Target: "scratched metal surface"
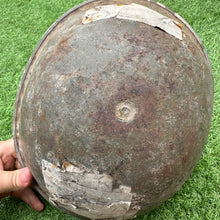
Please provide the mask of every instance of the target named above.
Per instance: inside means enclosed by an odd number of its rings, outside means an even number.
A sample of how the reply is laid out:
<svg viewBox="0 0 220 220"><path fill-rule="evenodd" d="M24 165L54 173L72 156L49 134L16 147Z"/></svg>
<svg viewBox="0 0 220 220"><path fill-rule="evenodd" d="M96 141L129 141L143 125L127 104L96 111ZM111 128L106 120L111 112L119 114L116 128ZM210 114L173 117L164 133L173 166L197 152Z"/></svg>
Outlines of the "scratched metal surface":
<svg viewBox="0 0 220 220"><path fill-rule="evenodd" d="M40 192L55 205L65 210L73 213L76 208L80 209L80 203L86 203L90 205L94 202L84 195L87 191L76 192L78 197L65 198L64 191L72 187L72 183L65 180L65 186L61 184L59 189L60 193L55 194L63 201L56 200L48 188L52 190L45 181L43 161L47 161L55 167L54 176L59 170L59 178L67 178L60 173L70 172L66 167L71 167L90 174L94 174L95 179L99 175L106 175L112 179L112 192L116 192L122 186L130 187L132 196L128 209L122 217L129 218L137 214L142 210L148 211L156 207L175 193L188 178L199 159L208 136L211 120L213 101L213 80L210 64L204 49L199 40L185 21L166 8L152 1L91 1L73 9L66 14L47 31L32 56L25 70L17 97L14 121L14 136L16 147L23 165L29 166L37 182ZM158 28L139 22L113 18L96 21L83 26L82 18L87 10L96 6L118 3L123 4L132 2L149 7L162 14L177 21L183 33L183 40L177 39ZM102 202L96 201L100 206L111 205L110 200ZM75 208L69 208L66 203L75 204Z"/></svg>

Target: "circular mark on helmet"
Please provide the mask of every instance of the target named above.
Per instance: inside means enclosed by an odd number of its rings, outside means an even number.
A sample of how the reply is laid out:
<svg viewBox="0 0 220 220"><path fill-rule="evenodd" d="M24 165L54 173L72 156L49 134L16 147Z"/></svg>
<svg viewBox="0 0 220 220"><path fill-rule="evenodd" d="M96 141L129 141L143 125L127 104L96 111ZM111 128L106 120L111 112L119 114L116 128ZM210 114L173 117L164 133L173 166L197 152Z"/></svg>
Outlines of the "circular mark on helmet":
<svg viewBox="0 0 220 220"><path fill-rule="evenodd" d="M130 101L123 101L116 105L115 112L115 114L118 120L122 122L126 122L128 123L133 121L137 112L137 109L134 103Z"/></svg>

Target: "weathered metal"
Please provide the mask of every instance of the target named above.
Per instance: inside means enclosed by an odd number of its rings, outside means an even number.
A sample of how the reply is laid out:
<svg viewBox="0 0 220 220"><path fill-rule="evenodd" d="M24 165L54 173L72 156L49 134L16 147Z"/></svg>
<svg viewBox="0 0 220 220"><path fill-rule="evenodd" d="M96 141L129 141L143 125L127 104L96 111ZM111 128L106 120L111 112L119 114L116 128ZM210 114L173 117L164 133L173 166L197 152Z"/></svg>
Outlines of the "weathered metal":
<svg viewBox="0 0 220 220"><path fill-rule="evenodd" d="M22 164L30 168L35 178L38 191L54 205L72 214L93 219L126 219L155 208L175 193L188 178L199 159L208 136L211 120L213 104L213 81L210 63L202 44L192 29L181 17L162 5L153 1L137 0L97 0L86 2L70 10L51 26L45 34L32 55L23 75L16 100L14 119L14 135L15 145Z"/></svg>

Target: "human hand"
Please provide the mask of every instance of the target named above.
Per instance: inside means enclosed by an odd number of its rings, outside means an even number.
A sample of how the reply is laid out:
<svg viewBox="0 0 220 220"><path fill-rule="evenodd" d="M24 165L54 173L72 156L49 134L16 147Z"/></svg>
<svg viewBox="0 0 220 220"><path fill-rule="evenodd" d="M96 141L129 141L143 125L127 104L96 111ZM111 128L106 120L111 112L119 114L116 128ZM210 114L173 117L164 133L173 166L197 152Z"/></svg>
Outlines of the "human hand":
<svg viewBox="0 0 220 220"><path fill-rule="evenodd" d="M33 178L33 177L29 168L28 167L22 168L21 167L18 161L16 153L14 147L14 143L12 139L5 141L0 141L0 199L9 195L16 197L21 199L29 205L34 209L38 211L39 211L43 210L44 206L43 205L33 191L29 186L32 184Z"/></svg>

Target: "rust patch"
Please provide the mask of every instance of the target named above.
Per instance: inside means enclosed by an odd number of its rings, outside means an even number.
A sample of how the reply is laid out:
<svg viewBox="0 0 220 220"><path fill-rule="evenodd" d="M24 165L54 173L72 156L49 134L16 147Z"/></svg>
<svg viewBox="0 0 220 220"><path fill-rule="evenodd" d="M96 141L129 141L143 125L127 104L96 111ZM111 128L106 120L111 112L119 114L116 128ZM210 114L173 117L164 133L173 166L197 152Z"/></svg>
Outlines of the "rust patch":
<svg viewBox="0 0 220 220"><path fill-rule="evenodd" d="M65 169L71 166L70 165L68 162L65 161L63 162L63 166Z"/></svg>
<svg viewBox="0 0 220 220"><path fill-rule="evenodd" d="M57 61L61 59L64 56L71 52L71 47L68 43L68 42L70 38L70 37L67 38L60 41L55 49L53 56L54 54L57 58Z"/></svg>
<svg viewBox="0 0 220 220"><path fill-rule="evenodd" d="M40 64L41 70L41 72L43 72L49 63L56 63L58 62L66 56L72 51L71 47L68 43L71 37L72 36L69 36L64 39L60 40L61 41L57 44L55 45L57 46L52 49L54 50L50 52L46 51L49 49L47 48L44 49L45 54L47 52L44 59L41 62L41 66Z"/></svg>
<svg viewBox="0 0 220 220"><path fill-rule="evenodd" d="M108 136L121 136L126 137L130 131L145 128L147 129L154 120L158 103L157 96L156 92L158 91L154 83L147 82L140 79L141 80L134 81L130 79L127 79L124 84L119 87L117 94L111 97L111 100L103 106L99 106L95 116L96 120L96 129L101 129L101 134ZM118 120L115 114L115 109L118 104L122 102L127 102L128 100L134 104L138 110L135 117L133 121L125 124Z"/></svg>
<svg viewBox="0 0 220 220"><path fill-rule="evenodd" d="M176 26L177 25L181 30L183 26L180 22L175 22Z"/></svg>

